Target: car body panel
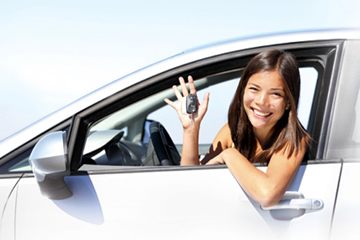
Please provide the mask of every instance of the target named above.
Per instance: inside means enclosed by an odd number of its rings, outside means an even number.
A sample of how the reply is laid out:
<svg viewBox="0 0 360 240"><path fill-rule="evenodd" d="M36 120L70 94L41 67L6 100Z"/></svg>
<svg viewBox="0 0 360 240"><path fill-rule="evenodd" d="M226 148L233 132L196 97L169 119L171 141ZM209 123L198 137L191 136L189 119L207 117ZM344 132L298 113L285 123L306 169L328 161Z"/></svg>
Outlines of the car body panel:
<svg viewBox="0 0 360 240"><path fill-rule="evenodd" d="M7 178L3 179L0 179L0 217L1 215L0 224L0 239L15 239L15 227L16 223L15 219L16 213L17 183L20 180L16 178Z"/></svg>
<svg viewBox="0 0 360 240"><path fill-rule="evenodd" d="M331 235L331 239L342 239L345 235L347 239L360 239L360 222L359 218L360 214L360 208L357 206L360 202L360 191L359 187L360 179L360 159L356 160L345 160L342 171L340 184L339 187L339 191L336 203L336 208L334 212L334 217ZM351 234L347 233L351 232Z"/></svg>
<svg viewBox="0 0 360 240"><path fill-rule="evenodd" d="M217 239L221 238L230 239L261 237L268 239L281 239L313 237L317 239L328 239L341 164L335 163L324 165L302 165L288 190L300 192L307 198L317 198L323 200L325 206L319 210L307 210L304 215L299 214L294 217L290 216L286 219L278 219L285 214L278 215L274 212L261 210L260 205L249 198L238 184L227 168L208 169L193 168L186 170L109 174L93 174L82 176L70 176L64 179L73 193L72 197L62 200L50 200L41 196L37 184L33 178L25 178L21 180L19 188L18 207L16 221L17 239L43 239L49 236L53 239L97 239L101 238L112 239L124 238L129 239ZM261 171L266 171L266 167L260 167ZM31 207L39 204L41 208ZM323 177L318 179L318 173ZM28 216L33 216L30 222Z"/></svg>
<svg viewBox="0 0 360 240"><path fill-rule="evenodd" d="M360 156L360 69L359 67L360 57L359 53L360 49L360 41L347 41L345 47L342 58L341 67L342 70L339 75L336 87L336 90L332 105L331 120L327 141L325 158L354 158Z"/></svg>

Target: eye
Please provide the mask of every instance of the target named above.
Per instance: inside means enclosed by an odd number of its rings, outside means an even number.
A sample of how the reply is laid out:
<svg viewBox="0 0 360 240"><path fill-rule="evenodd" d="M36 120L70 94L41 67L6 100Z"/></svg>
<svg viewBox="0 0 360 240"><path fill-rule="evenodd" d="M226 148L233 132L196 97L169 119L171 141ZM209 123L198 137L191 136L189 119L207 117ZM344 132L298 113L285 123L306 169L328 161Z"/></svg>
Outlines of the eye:
<svg viewBox="0 0 360 240"><path fill-rule="evenodd" d="M255 87L250 87L248 88L252 91L257 91L259 90Z"/></svg>
<svg viewBox="0 0 360 240"><path fill-rule="evenodd" d="M274 96L277 97L283 97L281 93L275 92L271 94Z"/></svg>

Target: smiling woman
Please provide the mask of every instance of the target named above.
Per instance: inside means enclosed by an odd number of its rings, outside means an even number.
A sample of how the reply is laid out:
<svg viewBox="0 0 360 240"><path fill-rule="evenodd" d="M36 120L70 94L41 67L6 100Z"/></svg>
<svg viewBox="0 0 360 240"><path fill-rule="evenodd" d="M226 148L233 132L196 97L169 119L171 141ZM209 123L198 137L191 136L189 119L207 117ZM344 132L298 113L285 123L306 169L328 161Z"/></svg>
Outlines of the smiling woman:
<svg viewBox="0 0 360 240"><path fill-rule="evenodd" d="M179 102L176 104L168 99L164 100L176 110L183 126L184 135L181 165L218 164L226 164L247 193L255 200L264 206L274 205L281 199L293 178L309 146L310 137L300 123L297 117L297 109L300 92L300 77L298 65L294 55L280 50L268 50L256 55L245 68L231 105L229 109L228 122L217 135L204 159L200 163L198 156L198 139L200 124L207 110L209 99L209 93L205 94L196 114L192 114L191 119L187 116L182 114L181 105L182 99L189 94L196 94L196 90L192 77L188 77L190 93L183 78L179 78L183 96L176 87L172 87ZM266 174L253 166L250 162L269 163Z"/></svg>
<svg viewBox="0 0 360 240"><path fill-rule="evenodd" d="M284 146L289 147L289 157L294 151L297 153L301 145L301 140L308 139L308 135L300 123L297 116L297 109L299 101L300 91L300 75L297 62L294 56L289 53L275 50L261 53L252 59L244 71L233 101L230 107L228 119L232 137L235 147L248 159L252 162L259 162L263 163L269 161L272 154L281 150ZM254 109L261 113L268 112L271 115L260 116L253 112ZM261 144L261 150L256 149L257 144ZM255 101L251 101L253 97ZM308 140L306 142L308 146Z"/></svg>

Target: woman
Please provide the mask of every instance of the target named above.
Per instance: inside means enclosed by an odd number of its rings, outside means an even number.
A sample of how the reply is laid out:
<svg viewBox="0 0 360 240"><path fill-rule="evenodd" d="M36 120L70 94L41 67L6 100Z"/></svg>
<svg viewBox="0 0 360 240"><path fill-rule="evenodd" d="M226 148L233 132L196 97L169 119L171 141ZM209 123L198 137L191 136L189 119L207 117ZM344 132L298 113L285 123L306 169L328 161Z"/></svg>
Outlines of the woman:
<svg viewBox="0 0 360 240"><path fill-rule="evenodd" d="M232 102L229 108L228 123L219 131L203 161L200 163L198 157L198 141L200 124L206 112L209 99L209 93L205 94L202 104L198 106L198 111L193 117L193 125L190 116L181 114L181 99L189 94L183 78L179 79L183 95L178 90L176 86L172 87L179 101L179 105L167 99L164 101L176 110L183 126L184 135L183 142L183 150L181 160L181 165L216 164L226 164L237 180L250 197L265 207L277 204L284 194L295 175L309 145L309 136L301 125L297 117L297 110L300 88L300 77L297 63L295 57L290 53L278 50L269 50L256 55L248 64L244 71ZM268 163L267 171L263 172L252 165L253 162ZM197 94L191 75L188 79L191 94Z"/></svg>

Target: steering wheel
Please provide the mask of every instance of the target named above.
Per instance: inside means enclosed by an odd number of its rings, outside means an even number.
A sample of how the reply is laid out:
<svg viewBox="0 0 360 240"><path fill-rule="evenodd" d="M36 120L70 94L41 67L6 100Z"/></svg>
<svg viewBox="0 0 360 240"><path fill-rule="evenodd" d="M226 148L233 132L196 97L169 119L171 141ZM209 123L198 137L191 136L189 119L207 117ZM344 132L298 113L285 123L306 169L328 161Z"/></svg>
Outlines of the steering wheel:
<svg viewBox="0 0 360 240"><path fill-rule="evenodd" d="M152 122L151 122L149 127L150 131L150 137L155 151L159 161L162 165L180 165L180 160L181 158L179 153L177 149L170 136L166 130L163 125L156 121Z"/></svg>

